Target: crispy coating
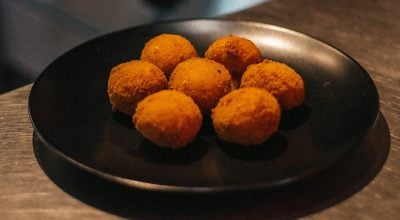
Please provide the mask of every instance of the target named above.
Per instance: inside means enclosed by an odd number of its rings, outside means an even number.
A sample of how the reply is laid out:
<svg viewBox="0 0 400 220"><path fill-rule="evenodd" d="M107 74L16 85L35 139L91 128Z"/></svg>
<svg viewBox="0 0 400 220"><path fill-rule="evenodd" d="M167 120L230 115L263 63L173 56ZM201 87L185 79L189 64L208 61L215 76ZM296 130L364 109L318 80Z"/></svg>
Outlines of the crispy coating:
<svg viewBox="0 0 400 220"><path fill-rule="evenodd" d="M170 74L176 66L176 65L185 60L193 57L197 57L197 52L189 40L179 35L171 34L161 34L149 40L145 45L141 53L141 60L145 60L154 64L160 68L166 75L169 79Z"/></svg>
<svg viewBox="0 0 400 220"><path fill-rule="evenodd" d="M222 98L212 112L211 116L215 131L220 139L230 142L237 143L243 145L257 145L264 142L274 133L278 130L281 113L280 107L277 101L270 93L263 89L255 88L241 88L231 92Z"/></svg>
<svg viewBox="0 0 400 220"><path fill-rule="evenodd" d="M167 80L163 72L155 65L145 61L135 60L124 63L118 65L112 69L108 81L108 92L109 100L112 106L112 110L120 112L130 116L134 113L137 103L147 96L160 90L167 88Z"/></svg>
<svg viewBox="0 0 400 220"><path fill-rule="evenodd" d="M228 70L221 64L205 58L191 58L181 63L174 69L169 82L169 88L180 91L191 97L199 107L203 114L207 115L210 114L212 108L216 106L220 98L232 90L232 85L231 76Z"/></svg>
<svg viewBox="0 0 400 220"><path fill-rule="evenodd" d="M265 89L277 98L282 110L288 110L300 105L304 102L305 94L304 87L304 83L302 77L294 70L286 64L268 60L264 60L263 62L256 64L250 65L244 74L241 80L241 87L256 87Z"/></svg>
<svg viewBox="0 0 400 220"><path fill-rule="evenodd" d="M251 41L245 38L233 35L229 35L218 39L210 45L205 54L206 58L214 60L226 66L226 67L238 81L240 81L240 77L249 65L260 62L262 58L260 51L255 44Z"/></svg>
<svg viewBox="0 0 400 220"><path fill-rule="evenodd" d="M202 124L202 116L198 107L190 97L180 92L172 90L163 90L147 97L138 104L135 114L132 119L137 130L146 138L152 142L162 147L173 148L180 148L185 146L193 140L197 134Z"/></svg>

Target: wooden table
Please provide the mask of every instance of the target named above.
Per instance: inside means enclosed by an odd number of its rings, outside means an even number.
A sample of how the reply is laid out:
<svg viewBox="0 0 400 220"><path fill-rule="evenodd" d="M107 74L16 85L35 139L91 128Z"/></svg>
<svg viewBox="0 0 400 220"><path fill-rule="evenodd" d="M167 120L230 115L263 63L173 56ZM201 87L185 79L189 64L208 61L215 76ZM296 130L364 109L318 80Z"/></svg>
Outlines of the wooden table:
<svg viewBox="0 0 400 220"><path fill-rule="evenodd" d="M168 195L155 195L144 192L134 192L123 187L115 189L113 184L96 178L71 167L66 163L41 152L41 144L34 135L27 111L27 102L31 84L0 96L0 219L74 219L171 218L182 219L203 218L256 219L267 218L296 218L301 216L305 219L397 219L400 214L400 33L400 2L396 0L377 1L369 0L364 1L350 0L327 1L305 0L272 0L256 7L224 17L224 19L258 21L282 26L308 34L336 46L357 60L369 73L377 86L380 97L380 116L373 134L381 141L370 141L366 145L370 151L354 152L342 162L319 176L293 187L270 192L259 192L255 194L245 194L236 199L228 195L217 198L183 198L179 196L173 199L167 199ZM379 150L379 145L389 146L390 141L389 156L374 157L373 153ZM365 164L356 172L346 167L354 158L358 164ZM183 202L188 204L165 204L172 202ZM63 167L62 171L53 167ZM35 157L35 153L42 156Z"/></svg>

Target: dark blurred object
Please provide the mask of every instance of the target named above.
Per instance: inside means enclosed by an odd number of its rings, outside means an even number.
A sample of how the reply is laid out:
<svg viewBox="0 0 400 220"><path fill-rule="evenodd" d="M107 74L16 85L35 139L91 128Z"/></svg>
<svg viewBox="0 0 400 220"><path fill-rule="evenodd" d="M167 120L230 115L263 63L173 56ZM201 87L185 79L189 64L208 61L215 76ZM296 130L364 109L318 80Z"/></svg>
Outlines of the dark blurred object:
<svg viewBox="0 0 400 220"><path fill-rule="evenodd" d="M65 52L75 46L100 35L121 29L163 20L190 18L201 18L213 17L245 9L268 0L251 0L247 1L237 0L220 0L216 1L210 0L107 0L101 1L89 0L85 1L73 0L15 0L11 1L0 0L0 63L4 64L0 70L0 93L33 81L52 61Z"/></svg>
<svg viewBox="0 0 400 220"><path fill-rule="evenodd" d="M147 0L147 2L152 4L157 7L167 7L167 8L172 6L180 2L182 2L182 0Z"/></svg>
<svg viewBox="0 0 400 220"><path fill-rule="evenodd" d="M11 90L29 83L34 80L34 78L28 75L23 74L21 73L12 66L5 63L0 63L0 94Z"/></svg>

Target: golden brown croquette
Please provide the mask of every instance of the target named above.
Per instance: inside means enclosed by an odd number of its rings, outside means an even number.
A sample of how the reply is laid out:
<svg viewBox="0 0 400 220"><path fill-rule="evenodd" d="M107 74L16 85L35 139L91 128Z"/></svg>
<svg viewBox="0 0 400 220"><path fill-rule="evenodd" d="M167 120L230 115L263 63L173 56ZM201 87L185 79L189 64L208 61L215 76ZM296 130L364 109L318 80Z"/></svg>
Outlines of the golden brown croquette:
<svg viewBox="0 0 400 220"><path fill-rule="evenodd" d="M169 88L180 91L191 97L199 107L203 114L208 115L213 107L215 107L221 97L231 91L232 87L231 75L227 69L221 64L205 58L191 58L181 63L174 69L169 82Z"/></svg>
<svg viewBox="0 0 400 220"><path fill-rule="evenodd" d="M118 65L112 69L108 81L108 92L109 100L112 106L112 111L121 112L127 115L131 116L136 108L137 103L147 96L160 90L167 88L167 80L164 74L157 66L145 61L135 60L124 63Z"/></svg>
<svg viewBox="0 0 400 220"><path fill-rule="evenodd" d="M277 101L270 93L263 89L255 88L240 88L229 93L221 99L216 107L212 110L212 114L211 116L214 128L219 138L226 141L236 143L243 145L257 145L264 142L274 133L278 130L281 113L280 107Z"/></svg>
<svg viewBox="0 0 400 220"><path fill-rule="evenodd" d="M262 59L261 52L253 42L248 39L239 36L229 35L230 36L221 37L211 44L205 53L205 57L216 61L224 65L232 74L234 79L240 81L240 78L243 73L250 64L259 63Z"/></svg>
<svg viewBox="0 0 400 220"><path fill-rule="evenodd" d="M176 65L185 60L193 57L197 57L197 52L189 40L179 35L173 34L161 34L149 40L145 45L141 53L141 59L152 63L159 67L166 75L169 79L170 74L176 66Z"/></svg>
<svg viewBox="0 0 400 220"><path fill-rule="evenodd" d="M146 138L152 142L162 147L173 148L180 148L185 146L195 138L202 124L202 116L198 107L190 97L180 92L172 90L163 90L147 97L138 104L137 108L132 120L137 130Z"/></svg>
<svg viewBox="0 0 400 220"><path fill-rule="evenodd" d="M245 72L242 77L241 82L241 87L256 87L265 89L275 96L281 106L282 110L288 110L300 105L304 102L305 94L304 87L304 83L302 77L293 69L286 64L273 61L269 60L264 60L263 62L256 64L250 65Z"/></svg>

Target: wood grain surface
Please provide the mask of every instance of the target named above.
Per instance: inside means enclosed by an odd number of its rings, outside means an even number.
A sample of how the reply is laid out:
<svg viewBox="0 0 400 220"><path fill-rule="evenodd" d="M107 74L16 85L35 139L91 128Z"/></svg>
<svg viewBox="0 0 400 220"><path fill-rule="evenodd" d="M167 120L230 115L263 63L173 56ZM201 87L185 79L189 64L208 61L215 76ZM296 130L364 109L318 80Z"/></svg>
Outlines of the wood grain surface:
<svg viewBox="0 0 400 220"><path fill-rule="evenodd" d="M335 1L321 0L273 0L261 5L233 14L225 16L222 19L256 21L278 25L302 32L322 40L340 49L352 57L366 69L377 86L380 97L380 111L389 128L390 134L390 152L385 164L377 176L358 192L330 206L305 213L304 219L397 219L400 214L400 52L400 24L397 20L400 16L400 1L396 0L376 1L339 0ZM126 217L137 218L133 216L126 216L104 209L77 196L61 186L51 178L42 170L34 153L33 143L35 139L27 110L27 101L31 85L0 95L0 219L118 219ZM249 214L249 218L262 218L262 216L253 215ZM229 219L240 219L232 214ZM150 218L154 215L143 215ZM64 175L57 177L62 179ZM189 219L193 216L185 216Z"/></svg>

